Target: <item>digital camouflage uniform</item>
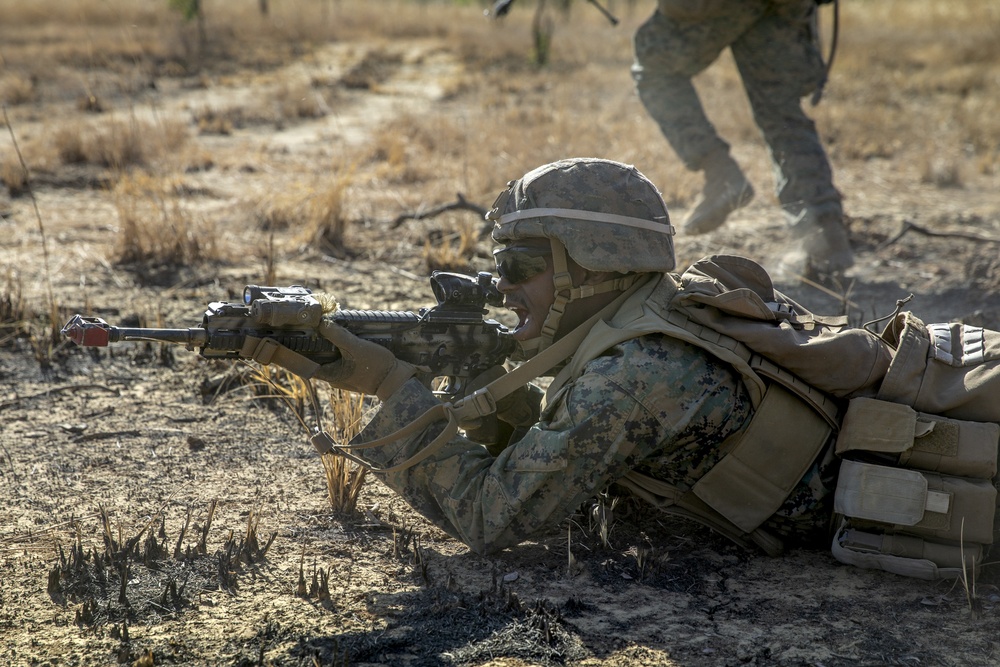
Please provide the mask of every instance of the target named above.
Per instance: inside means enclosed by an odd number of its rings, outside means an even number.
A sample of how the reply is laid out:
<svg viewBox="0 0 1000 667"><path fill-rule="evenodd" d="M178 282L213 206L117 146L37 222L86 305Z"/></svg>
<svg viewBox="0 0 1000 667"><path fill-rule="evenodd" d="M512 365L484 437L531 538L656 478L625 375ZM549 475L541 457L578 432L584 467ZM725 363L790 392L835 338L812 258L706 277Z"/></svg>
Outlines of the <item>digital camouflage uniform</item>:
<svg viewBox="0 0 1000 667"><path fill-rule="evenodd" d="M556 338L574 343L573 352L550 385L539 418L516 424L499 410L496 416L519 427L507 447L485 447L458 433L439 450L427 447L444 428L444 421L390 444L353 451L377 469L398 466L420 452L434 452L411 466L385 473L382 478L420 513L480 554L512 546L565 519L585 501L634 470L686 492L725 455L722 442L746 429L754 413L752 399L737 371L705 350L662 333L655 321L648 328L640 317L658 296L676 291L672 229L664 201L654 186L634 167L596 158L574 158L545 165L508 184L488 216L494 220L493 240L508 247L526 239L550 238L554 286L560 283L559 251L602 277L632 275L632 283L601 317L622 336L609 341L604 328L594 324L578 342L570 333ZM796 544L821 535L830 515L829 481L817 463L764 527ZM413 378L387 399L352 445L387 438L438 404L436 396ZM574 295L579 289L553 288L567 297L562 306L587 295ZM525 355L529 365L548 348L544 345ZM611 280L586 287L592 291L619 284ZM540 375L554 369L535 366ZM562 310L557 297L551 310Z"/></svg>
<svg viewBox="0 0 1000 667"><path fill-rule="evenodd" d="M841 562L924 578L961 577L980 563L995 540L997 447L1000 430L994 383L1000 368L1000 334L959 323L925 325L908 313L897 313L881 335L847 326L846 318L818 317L775 291L764 269L747 258L719 255L703 258L680 275L674 274L673 228L660 192L632 166L596 158L572 158L545 165L508 184L487 216L492 222L499 291L519 321L511 334L523 364L509 371L496 366L477 378L466 397L445 405L418 379L419 367L399 360L380 342L360 338L331 322L322 322L318 332L341 351L338 359L306 372L338 388L374 395L384 402L350 446L337 447L324 432L313 437L316 448L360 457L416 510L479 553L495 552L552 529L611 484L667 511L693 518L742 544L753 543L775 556L786 546L826 543ZM524 390L532 377L554 376L537 411L540 390Z"/></svg>
<svg viewBox="0 0 1000 667"><path fill-rule="evenodd" d="M480 554L512 546L563 520L587 500L633 468L686 490L720 459L719 442L744 428L753 412L747 394L734 370L697 348L661 335L646 335L615 346L586 366L583 373L564 389L526 434L494 458L485 447L458 436L434 455L410 468L384 476L385 483L400 494L414 509ZM817 493L816 471L811 473L766 527L800 542L821 539L830 513L826 488ZM384 404L355 442L363 442L386 436L410 423L438 401L418 380L411 380ZM358 452L359 456L378 468L392 466L419 452L440 430L433 426L425 432L392 445Z"/></svg>
<svg viewBox="0 0 1000 667"><path fill-rule="evenodd" d="M726 47L730 48L752 107L754 118L769 148L774 165L778 199L789 217L795 221L806 211L813 216L840 220L842 213L841 198L833 183L831 168L813 122L803 111L800 98L814 91L824 76L824 64L814 40L812 23L816 0L660 0L653 16L639 28L634 38L635 56L633 75L642 103L686 166L692 170L701 170L707 157L721 152L728 153L729 145L720 138L707 118L691 79L714 62Z"/></svg>
<svg viewBox="0 0 1000 667"><path fill-rule="evenodd" d="M626 342L608 345L594 327L578 346L574 355L550 387L540 418L494 456L487 448L459 435L416 465L385 474L384 481L423 515L480 553L512 546L557 524L606 487L633 469L686 491L724 455L719 443L746 428L753 414L751 399L736 370L702 349L663 334L630 329ZM669 218L658 190L635 168L606 160L579 158L547 164L510 183L489 214L495 220L493 239L504 245L528 238L557 240L569 256L588 271L634 271L639 278L632 293L617 307L624 321L643 310L659 286L672 289L674 259ZM829 518L829 490L814 466L765 528L798 542L818 536ZM387 400L352 445L390 436L434 407L439 399L413 378ZM422 432L388 445L354 451L376 469L395 466L424 450L444 426L440 421Z"/></svg>

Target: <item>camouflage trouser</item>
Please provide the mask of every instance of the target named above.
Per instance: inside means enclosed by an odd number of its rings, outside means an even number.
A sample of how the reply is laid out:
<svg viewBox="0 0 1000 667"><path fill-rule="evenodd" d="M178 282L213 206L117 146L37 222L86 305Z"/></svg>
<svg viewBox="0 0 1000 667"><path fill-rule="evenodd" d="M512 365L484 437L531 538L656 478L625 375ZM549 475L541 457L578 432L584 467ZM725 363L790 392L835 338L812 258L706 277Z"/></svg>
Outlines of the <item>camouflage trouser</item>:
<svg viewBox="0 0 1000 667"><path fill-rule="evenodd" d="M634 38L636 60L632 70L641 101L688 169L699 170L708 155L729 149L706 116L690 78L708 67L726 47L730 47L749 99L755 120L769 148L775 169L776 189L782 206L793 218L806 208L815 213L840 213L840 195L834 187L830 165L812 120L803 113L800 98L814 91L824 75L824 64L813 38L814 0L660 0L658 10L638 30Z"/></svg>

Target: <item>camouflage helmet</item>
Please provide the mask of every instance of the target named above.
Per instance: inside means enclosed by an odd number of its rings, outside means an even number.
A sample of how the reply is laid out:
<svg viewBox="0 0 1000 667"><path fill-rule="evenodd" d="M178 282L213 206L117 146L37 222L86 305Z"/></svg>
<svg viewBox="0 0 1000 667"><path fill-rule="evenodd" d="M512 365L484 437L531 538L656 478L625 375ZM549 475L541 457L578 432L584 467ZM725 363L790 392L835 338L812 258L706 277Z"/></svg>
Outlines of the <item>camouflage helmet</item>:
<svg viewBox="0 0 1000 667"><path fill-rule="evenodd" d="M632 166L609 160L594 158L570 158L544 165L509 183L507 188L497 199L487 217L495 222L491 237L498 243L508 245L515 241L530 238L556 239L563 244L568 255L586 270L623 273L671 271L675 265L671 223L666 206L658 190L644 175Z"/></svg>

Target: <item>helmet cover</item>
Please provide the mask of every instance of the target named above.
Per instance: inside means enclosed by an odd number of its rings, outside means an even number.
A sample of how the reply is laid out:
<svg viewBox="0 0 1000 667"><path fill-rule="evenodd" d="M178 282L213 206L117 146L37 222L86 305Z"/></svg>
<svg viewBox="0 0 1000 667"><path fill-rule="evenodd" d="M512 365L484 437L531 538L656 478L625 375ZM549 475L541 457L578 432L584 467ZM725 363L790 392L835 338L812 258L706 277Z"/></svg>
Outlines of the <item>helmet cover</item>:
<svg viewBox="0 0 1000 667"><path fill-rule="evenodd" d="M521 239L536 238L556 239L564 245L569 256L586 270L624 273L639 272L668 272L674 268L673 229L662 196L649 180L633 166L598 158L571 158L544 165L509 183L507 188L497 199L487 217L495 222L491 237L499 244L509 245Z"/></svg>

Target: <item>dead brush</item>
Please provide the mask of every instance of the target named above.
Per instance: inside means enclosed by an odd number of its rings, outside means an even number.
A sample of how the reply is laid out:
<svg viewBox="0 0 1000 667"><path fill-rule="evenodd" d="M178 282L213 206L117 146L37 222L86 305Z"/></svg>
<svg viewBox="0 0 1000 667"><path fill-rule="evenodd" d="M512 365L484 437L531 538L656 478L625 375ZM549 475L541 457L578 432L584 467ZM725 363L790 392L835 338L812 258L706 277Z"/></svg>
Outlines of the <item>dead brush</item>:
<svg viewBox="0 0 1000 667"><path fill-rule="evenodd" d="M11 344L13 340L30 334L30 322L34 317L23 297L21 275L8 267L4 290L0 294L0 347L5 347Z"/></svg>
<svg viewBox="0 0 1000 667"><path fill-rule="evenodd" d="M62 341L60 330L62 310L56 302L52 285L47 237L45 227L38 204L30 183L30 171L22 153L5 106L2 109L3 119L9 133L17 158L17 162L23 177L25 189L31 200L40 235L49 318L48 327L48 336L31 336L32 344L36 359L45 371L51 367L53 351Z"/></svg>
<svg viewBox="0 0 1000 667"><path fill-rule="evenodd" d="M198 219L182 204L182 189L176 179L139 172L135 172L122 177L114 187L113 198L119 221L119 231L113 253L115 263L127 265L142 264L176 266L186 266L208 260L223 259L218 229L214 226Z"/></svg>
<svg viewBox="0 0 1000 667"><path fill-rule="evenodd" d="M336 389L331 390L329 397L329 411L324 413L312 381L308 381L282 368L266 366L255 370L257 380L271 389L268 397L281 399L293 413L310 436L317 431L306 424L306 405L311 407L322 430L336 442L348 441L360 431L366 401L363 395ZM328 497L334 512L345 515L353 514L368 472L366 468L335 452L328 452L321 456L327 487Z"/></svg>
<svg viewBox="0 0 1000 667"><path fill-rule="evenodd" d="M345 214L345 199L347 190L352 183L352 171L334 178L330 184L313 191L304 203L304 230L300 238L301 243L339 259L344 259L349 255L345 239L348 223Z"/></svg>

